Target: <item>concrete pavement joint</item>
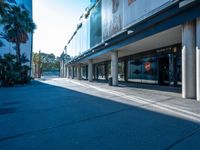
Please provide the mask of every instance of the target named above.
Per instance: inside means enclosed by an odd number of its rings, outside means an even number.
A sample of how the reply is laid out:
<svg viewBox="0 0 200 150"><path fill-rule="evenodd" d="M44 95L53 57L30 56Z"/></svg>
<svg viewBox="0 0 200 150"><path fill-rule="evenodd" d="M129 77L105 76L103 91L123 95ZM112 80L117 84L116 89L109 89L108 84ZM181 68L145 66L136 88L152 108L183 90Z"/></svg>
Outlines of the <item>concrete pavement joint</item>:
<svg viewBox="0 0 200 150"><path fill-rule="evenodd" d="M181 116L184 117L200 122L200 115L192 112L180 109L176 107L170 106L166 104L162 104L162 103L158 101L156 102L152 100L145 99L140 97L131 95L132 96L126 95L125 94L125 93L115 91L111 90L104 89L91 85L84 83L79 83L75 81L69 80L65 80L72 83L86 87L90 87L99 91L115 95L123 98L126 99L139 103L146 106L152 106L160 109L165 110L169 112L176 113L176 114ZM168 99L168 101L170 100L172 99ZM167 101L166 99L165 101Z"/></svg>
<svg viewBox="0 0 200 150"><path fill-rule="evenodd" d="M115 111L103 114L98 115L84 119L76 121L74 121L70 123L63 123L59 125L45 128L36 130L29 131L25 132L10 136L4 137L0 137L0 142L2 142L14 139L15 138L21 137L22 136L29 135L33 133L43 132L48 130L55 129L60 127L64 127L72 125L81 124L79 123L85 122L96 119L105 117L110 116L114 114L119 113L133 109L132 107L129 107Z"/></svg>
<svg viewBox="0 0 200 150"><path fill-rule="evenodd" d="M200 132L200 127L198 127L192 131L181 138L176 141L172 144L170 145L166 148L165 149L165 150L169 150L173 148L177 145L188 139L199 132Z"/></svg>

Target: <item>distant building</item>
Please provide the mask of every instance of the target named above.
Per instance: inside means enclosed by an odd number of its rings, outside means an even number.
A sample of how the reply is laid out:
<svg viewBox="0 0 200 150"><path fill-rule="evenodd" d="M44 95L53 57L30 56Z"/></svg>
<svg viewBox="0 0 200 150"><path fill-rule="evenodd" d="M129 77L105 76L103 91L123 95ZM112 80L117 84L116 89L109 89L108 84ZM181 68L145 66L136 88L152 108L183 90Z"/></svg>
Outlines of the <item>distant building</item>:
<svg viewBox="0 0 200 150"><path fill-rule="evenodd" d="M67 77L80 79L97 80L108 80L109 77L112 77L113 85L118 85L118 81L130 82L170 86L177 86L182 87L182 94L183 98L192 98L200 100L200 10L200 0L97 0L96 4L89 7L84 14L82 22L74 33L71 39L67 42L66 49L72 60L65 64Z"/></svg>
<svg viewBox="0 0 200 150"><path fill-rule="evenodd" d="M29 39L26 44L21 44L21 54L25 54L25 55L28 59L31 62L27 63L30 65L28 66L31 66L32 56L32 34L29 34ZM7 2L13 5L20 5L25 8L29 11L31 18L32 16L32 0L8 0L5 2ZM15 45L10 43L5 40L2 40L4 45L3 47L0 47L0 54L1 56L7 53L17 54L16 53L16 52L14 48L12 48L16 46ZM0 26L0 32L2 32L2 28L4 27Z"/></svg>

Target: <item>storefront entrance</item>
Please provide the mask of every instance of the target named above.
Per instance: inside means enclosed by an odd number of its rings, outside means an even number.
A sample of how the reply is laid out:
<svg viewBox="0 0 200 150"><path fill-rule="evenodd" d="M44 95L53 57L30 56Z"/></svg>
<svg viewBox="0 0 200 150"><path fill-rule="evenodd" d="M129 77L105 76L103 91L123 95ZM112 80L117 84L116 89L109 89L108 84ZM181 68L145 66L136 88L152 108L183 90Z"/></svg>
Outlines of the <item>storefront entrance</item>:
<svg viewBox="0 0 200 150"><path fill-rule="evenodd" d="M162 48L145 52L120 58L118 64L118 80L121 81L125 81L146 84L164 85L169 86L181 86L181 71L182 73L181 66L181 49L179 45L175 45L170 47ZM108 80L108 79L111 75L111 65L110 61L105 61L107 62L102 62L98 64L95 64L95 75L96 79Z"/></svg>
<svg viewBox="0 0 200 150"><path fill-rule="evenodd" d="M158 59L158 84L161 85L169 85L170 81L169 80L169 58L168 56L164 56L159 58Z"/></svg>

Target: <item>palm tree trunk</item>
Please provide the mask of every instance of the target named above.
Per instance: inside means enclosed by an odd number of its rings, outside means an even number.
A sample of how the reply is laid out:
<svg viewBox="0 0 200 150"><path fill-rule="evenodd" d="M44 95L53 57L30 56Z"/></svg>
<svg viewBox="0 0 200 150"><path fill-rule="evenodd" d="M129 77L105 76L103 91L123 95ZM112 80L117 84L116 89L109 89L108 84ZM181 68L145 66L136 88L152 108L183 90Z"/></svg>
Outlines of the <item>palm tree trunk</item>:
<svg viewBox="0 0 200 150"><path fill-rule="evenodd" d="M17 62L21 67L21 57L20 54L21 56L20 49L20 43L18 42L16 42L16 52Z"/></svg>
<svg viewBox="0 0 200 150"><path fill-rule="evenodd" d="M24 81L22 76L22 72L21 59L20 45L20 42L17 41L16 44L16 52L17 62L19 66L20 70L18 71L20 71L20 75L22 87L24 85Z"/></svg>

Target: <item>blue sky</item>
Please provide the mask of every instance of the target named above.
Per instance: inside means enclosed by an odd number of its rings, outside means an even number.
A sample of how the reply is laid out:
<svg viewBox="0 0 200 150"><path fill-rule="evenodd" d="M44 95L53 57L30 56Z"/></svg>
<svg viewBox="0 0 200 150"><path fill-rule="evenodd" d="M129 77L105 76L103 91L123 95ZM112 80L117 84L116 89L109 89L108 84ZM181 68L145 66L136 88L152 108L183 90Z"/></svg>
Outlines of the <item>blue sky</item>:
<svg viewBox="0 0 200 150"><path fill-rule="evenodd" d="M33 0L33 19L37 26L37 28L34 33L33 51L37 53L40 49L42 52L49 53L53 53L57 56L59 56L62 52L68 40L71 36L75 29L78 23L80 15L81 15L84 10L89 4L89 0Z"/></svg>

